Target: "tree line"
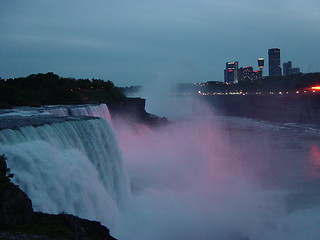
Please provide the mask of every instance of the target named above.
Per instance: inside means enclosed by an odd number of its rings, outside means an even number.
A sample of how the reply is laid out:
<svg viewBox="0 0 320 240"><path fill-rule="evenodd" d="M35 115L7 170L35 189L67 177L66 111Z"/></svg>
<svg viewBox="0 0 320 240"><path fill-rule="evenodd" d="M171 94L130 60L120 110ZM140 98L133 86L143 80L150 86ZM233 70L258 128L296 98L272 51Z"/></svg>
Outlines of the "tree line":
<svg viewBox="0 0 320 240"><path fill-rule="evenodd" d="M119 88L117 88L110 80L106 81L99 79L84 79L64 78L51 72L44 74L42 73L34 74L24 77L5 79L0 79L0 108L9 108L15 106L35 106L61 104L76 104L92 102L113 102L122 100L126 98Z"/></svg>

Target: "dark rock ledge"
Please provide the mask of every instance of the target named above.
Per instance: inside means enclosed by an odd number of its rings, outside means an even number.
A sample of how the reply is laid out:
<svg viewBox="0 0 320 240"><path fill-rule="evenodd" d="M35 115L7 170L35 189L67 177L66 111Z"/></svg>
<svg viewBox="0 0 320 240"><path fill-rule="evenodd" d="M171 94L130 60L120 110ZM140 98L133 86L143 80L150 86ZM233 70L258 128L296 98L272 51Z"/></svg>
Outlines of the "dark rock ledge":
<svg viewBox="0 0 320 240"><path fill-rule="evenodd" d="M145 107L146 103L146 99L140 98L127 98L121 101L107 103L110 113L112 118L120 118L129 120L138 123L144 124L155 127L165 125L170 123L170 121L168 121L166 117L159 117L150 113L146 112Z"/></svg>

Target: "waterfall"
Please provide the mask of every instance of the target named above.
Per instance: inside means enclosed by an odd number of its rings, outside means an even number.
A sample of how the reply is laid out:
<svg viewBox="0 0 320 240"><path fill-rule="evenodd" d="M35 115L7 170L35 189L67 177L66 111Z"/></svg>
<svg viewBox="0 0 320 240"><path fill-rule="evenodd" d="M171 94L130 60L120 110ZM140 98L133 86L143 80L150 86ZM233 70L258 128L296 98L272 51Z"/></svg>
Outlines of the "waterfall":
<svg viewBox="0 0 320 240"><path fill-rule="evenodd" d="M126 199L129 192L128 182L123 170L122 161L112 129L105 119L94 117L71 117L58 118L52 117L52 122L48 123L48 116L46 116L46 123L38 126L26 125L0 130L0 153L7 155L7 163L14 175L13 182L19 186L32 199L34 210L52 213L65 212L90 219L101 221L106 224L110 224L110 220L114 218L118 206ZM83 107L72 110L68 108L69 115L94 114L108 118L108 113L106 105ZM59 113L67 113L63 108L57 108L52 112ZM38 115L37 122L42 117Z"/></svg>
<svg viewBox="0 0 320 240"><path fill-rule="evenodd" d="M100 104L98 105L81 105L77 106L71 105L73 106L68 106L52 107L48 109L48 112L59 116L91 116L103 118L111 122L111 118L109 110L106 104Z"/></svg>

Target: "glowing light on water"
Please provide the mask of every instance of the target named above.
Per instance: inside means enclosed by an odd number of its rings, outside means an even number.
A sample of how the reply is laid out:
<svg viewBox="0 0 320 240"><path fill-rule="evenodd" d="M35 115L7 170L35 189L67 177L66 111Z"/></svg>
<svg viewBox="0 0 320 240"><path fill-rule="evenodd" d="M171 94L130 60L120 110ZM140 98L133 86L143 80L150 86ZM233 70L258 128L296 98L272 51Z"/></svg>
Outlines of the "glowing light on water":
<svg viewBox="0 0 320 240"><path fill-rule="evenodd" d="M310 150L310 164L308 170L309 176L313 178L320 178L320 149L316 144L312 144Z"/></svg>
<svg viewBox="0 0 320 240"><path fill-rule="evenodd" d="M316 165L320 166L320 149L317 145L313 144L311 147L311 157L313 161Z"/></svg>

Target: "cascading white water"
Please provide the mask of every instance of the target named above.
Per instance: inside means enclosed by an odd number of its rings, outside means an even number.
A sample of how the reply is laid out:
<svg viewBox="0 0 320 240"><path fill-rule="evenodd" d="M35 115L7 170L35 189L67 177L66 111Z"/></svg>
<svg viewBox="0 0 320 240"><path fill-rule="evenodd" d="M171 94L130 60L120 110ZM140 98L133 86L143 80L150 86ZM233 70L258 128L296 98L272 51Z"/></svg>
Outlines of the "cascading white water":
<svg viewBox="0 0 320 240"><path fill-rule="evenodd" d="M66 106L55 108L57 107L49 108L48 111L49 112L55 115L62 116L90 116L99 117L105 119L109 121L111 120L111 116L108 108L106 104L101 104L97 105L92 105L72 106Z"/></svg>
<svg viewBox="0 0 320 240"><path fill-rule="evenodd" d="M128 183L123 171L122 163L118 148L111 128L105 120L100 118L70 119L66 121L36 126L24 126L13 129L1 129L0 134L0 153L6 155L8 164L15 176L13 180L32 199L35 210L52 213L66 212L78 216L101 221L105 224L110 224L115 218L117 205L127 198L128 190Z"/></svg>
<svg viewBox="0 0 320 240"><path fill-rule="evenodd" d="M110 123L111 117L109 110L106 104L87 104L83 105L53 105L36 108L28 107L24 107L4 110L0 111L0 116L4 117L5 116L32 116L45 115L68 116L90 116L97 117L105 119Z"/></svg>

